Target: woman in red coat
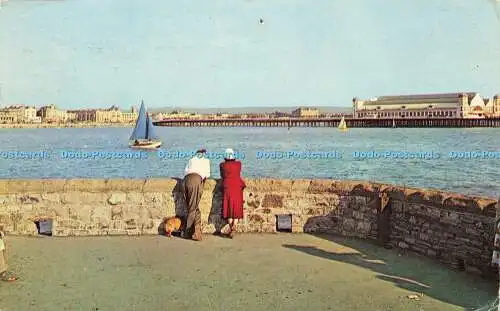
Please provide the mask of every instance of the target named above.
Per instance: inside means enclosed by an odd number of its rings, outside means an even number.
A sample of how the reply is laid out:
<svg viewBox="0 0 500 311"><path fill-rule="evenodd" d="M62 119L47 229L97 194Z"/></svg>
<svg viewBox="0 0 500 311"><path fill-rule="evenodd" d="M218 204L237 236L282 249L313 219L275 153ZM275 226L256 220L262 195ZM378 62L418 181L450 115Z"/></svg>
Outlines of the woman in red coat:
<svg viewBox="0 0 500 311"><path fill-rule="evenodd" d="M220 163L220 171L222 179L223 191L223 218L226 219L230 227L229 237L233 238L236 231L236 227L238 220L243 218L243 190L246 186L241 176L241 162L235 159L233 150L229 148L225 152L225 158L224 162Z"/></svg>

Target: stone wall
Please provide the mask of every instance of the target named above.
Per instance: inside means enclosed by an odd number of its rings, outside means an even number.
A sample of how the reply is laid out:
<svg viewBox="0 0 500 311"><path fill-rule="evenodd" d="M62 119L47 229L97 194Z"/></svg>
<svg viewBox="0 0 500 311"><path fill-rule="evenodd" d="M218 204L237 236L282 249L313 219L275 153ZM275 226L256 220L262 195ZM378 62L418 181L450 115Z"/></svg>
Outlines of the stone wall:
<svg viewBox="0 0 500 311"><path fill-rule="evenodd" d="M249 179L245 191L245 217L238 229L245 232L276 232L276 215L292 214L293 232L330 233L374 240L384 246L411 250L470 271L488 273L494 239L495 201L491 199L467 197L455 194L361 182L326 180L295 180ZM182 181L174 179L121 180L70 179L66 180L0 180L0 222L10 234L36 235L37 231L34 221L41 218L53 219L53 236L124 235L157 234L159 225L166 216L185 215L185 205L182 193ZM219 230L224 224L221 218L221 192L219 180L207 180L200 204L204 233L212 233Z"/></svg>

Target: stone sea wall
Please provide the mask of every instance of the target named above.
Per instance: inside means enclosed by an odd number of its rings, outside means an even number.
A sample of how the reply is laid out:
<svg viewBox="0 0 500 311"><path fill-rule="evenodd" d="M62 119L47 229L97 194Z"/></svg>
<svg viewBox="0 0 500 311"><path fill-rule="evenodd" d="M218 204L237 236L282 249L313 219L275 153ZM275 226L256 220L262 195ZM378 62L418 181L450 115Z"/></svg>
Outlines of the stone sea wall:
<svg viewBox="0 0 500 311"><path fill-rule="evenodd" d="M238 230L245 232L276 232L276 215L292 215L292 232L331 233L373 240L383 246L411 250L472 272L491 273L490 264L493 244L496 201L492 199L468 197L456 194L362 182L327 180L294 180L248 179L245 191L245 217ZM53 236L124 235L158 234L158 228L164 217L176 215L185 216L185 208L181 180L175 179L120 180L116 179L69 179L65 180L0 180L0 222L9 234L36 235L37 229L34 222L40 219L53 219ZM221 190L219 181L207 179L200 205L204 233L219 231L225 224L221 218Z"/></svg>

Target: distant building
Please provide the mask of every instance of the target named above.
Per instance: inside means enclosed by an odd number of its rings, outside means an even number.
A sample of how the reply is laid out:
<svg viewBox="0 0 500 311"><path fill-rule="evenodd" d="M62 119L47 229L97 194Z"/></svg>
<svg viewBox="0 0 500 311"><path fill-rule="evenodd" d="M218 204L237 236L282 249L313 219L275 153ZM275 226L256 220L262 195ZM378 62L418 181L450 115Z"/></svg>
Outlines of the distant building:
<svg viewBox="0 0 500 311"><path fill-rule="evenodd" d="M0 109L0 123L34 123L38 122L40 118L37 118L36 113L36 108L22 105L15 105Z"/></svg>
<svg viewBox="0 0 500 311"><path fill-rule="evenodd" d="M50 105L48 106L44 106L40 108L37 112L37 116L41 117L42 122L67 122L68 118L67 112L63 110L58 110L56 106L54 105Z"/></svg>
<svg viewBox="0 0 500 311"><path fill-rule="evenodd" d="M263 113L248 113L246 116L246 118L250 118L263 119L269 118L271 117L267 114Z"/></svg>
<svg viewBox="0 0 500 311"><path fill-rule="evenodd" d="M85 109L81 110L68 110L67 113L72 118L71 121L82 122L96 122L97 118L97 110L95 109Z"/></svg>
<svg viewBox="0 0 500 311"><path fill-rule="evenodd" d="M295 117L306 118L310 118L319 117L320 113L319 109L307 107L301 107L293 111L292 112L292 116Z"/></svg>
<svg viewBox="0 0 500 311"><path fill-rule="evenodd" d="M194 113L192 113L182 112L178 110L174 110L170 113L165 113L161 112L154 115L154 119L158 120L169 119L197 119L201 118L201 115Z"/></svg>
<svg viewBox="0 0 500 311"><path fill-rule="evenodd" d="M500 94L498 94L494 96L491 104L492 106L493 112L493 116L500 117Z"/></svg>
<svg viewBox="0 0 500 311"><path fill-rule="evenodd" d="M6 107L8 108L4 108L0 109L0 122L3 123L19 123L20 117L20 111L17 110L19 109L14 109L11 107Z"/></svg>
<svg viewBox="0 0 500 311"><path fill-rule="evenodd" d="M493 114L493 101L485 103L485 102L478 93L468 92L470 93L453 93L437 94L415 95L391 96L384 96L368 100L360 100L353 97L353 114L355 118L474 118L487 116Z"/></svg>
<svg viewBox="0 0 500 311"><path fill-rule="evenodd" d="M132 106L131 112L123 112L116 106L111 106L110 108L104 109L95 109L75 110L71 110L67 112L69 117L70 115L74 121L83 122L110 123L131 123L136 121L138 116L136 109Z"/></svg>
<svg viewBox="0 0 500 311"><path fill-rule="evenodd" d="M286 118L290 117L290 114L288 113L283 112L279 111L276 111L271 114L271 117L276 118Z"/></svg>
<svg viewBox="0 0 500 311"><path fill-rule="evenodd" d="M135 107L131 107L131 108L130 112L121 112L121 121L124 123L131 123L136 122L136 121L138 117L138 113Z"/></svg>

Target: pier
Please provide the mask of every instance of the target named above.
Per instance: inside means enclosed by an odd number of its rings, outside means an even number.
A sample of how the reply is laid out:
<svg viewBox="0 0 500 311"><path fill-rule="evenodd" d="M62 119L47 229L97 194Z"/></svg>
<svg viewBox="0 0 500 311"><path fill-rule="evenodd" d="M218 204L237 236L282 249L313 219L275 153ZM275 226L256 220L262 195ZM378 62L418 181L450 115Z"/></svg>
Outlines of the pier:
<svg viewBox="0 0 500 311"><path fill-rule="evenodd" d="M336 127L339 125L341 118L292 118L282 119L260 118L248 118L244 119L232 118L226 119L166 119L152 123L156 126L181 127ZM472 119L454 118L410 118L388 119L367 119L355 118L345 119L346 123L349 128L390 128L394 126L398 128L427 128L431 127L440 128L465 128L484 127L493 128L500 127L500 117L495 118Z"/></svg>

